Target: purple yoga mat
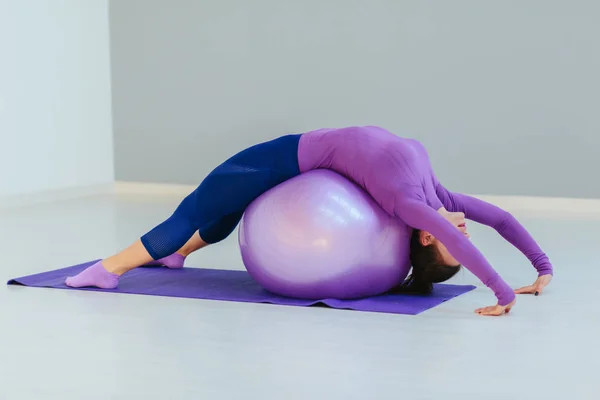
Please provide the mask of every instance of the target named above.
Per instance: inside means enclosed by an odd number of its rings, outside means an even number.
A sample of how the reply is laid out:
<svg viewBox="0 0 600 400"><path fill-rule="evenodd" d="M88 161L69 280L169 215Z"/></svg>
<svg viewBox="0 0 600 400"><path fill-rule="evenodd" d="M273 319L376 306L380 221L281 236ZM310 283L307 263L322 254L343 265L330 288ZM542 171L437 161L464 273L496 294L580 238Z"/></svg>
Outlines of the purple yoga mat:
<svg viewBox="0 0 600 400"><path fill-rule="evenodd" d="M432 308L444 302L474 289L475 286L436 284L432 294L426 295L386 294L368 298L353 300L324 299L320 300L306 300L283 297L265 291L252 279L246 271L189 268L177 269L169 269L162 267L145 267L132 270L120 279L119 288L112 290L106 290L95 288L85 288L75 289L67 287L64 283L65 277L75 275L97 261L10 280L7 284L61 289L98 291L112 293L121 293L228 301L275 304L293 306L309 306L321 304L338 309L347 309L361 311L415 315Z"/></svg>

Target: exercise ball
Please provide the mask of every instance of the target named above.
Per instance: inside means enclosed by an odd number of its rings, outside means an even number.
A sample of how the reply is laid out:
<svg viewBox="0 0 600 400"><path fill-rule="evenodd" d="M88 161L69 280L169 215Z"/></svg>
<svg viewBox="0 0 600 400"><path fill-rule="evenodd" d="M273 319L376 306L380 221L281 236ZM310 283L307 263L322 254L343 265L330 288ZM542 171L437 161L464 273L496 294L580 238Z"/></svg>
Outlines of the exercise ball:
<svg viewBox="0 0 600 400"><path fill-rule="evenodd" d="M290 179L266 192L253 201L245 212L239 225L238 238L243 262L250 276L266 290L282 296L306 299L322 299L326 298L349 299L383 294L404 280L409 271L410 228L381 209L369 194L348 179L330 170L313 170Z"/></svg>

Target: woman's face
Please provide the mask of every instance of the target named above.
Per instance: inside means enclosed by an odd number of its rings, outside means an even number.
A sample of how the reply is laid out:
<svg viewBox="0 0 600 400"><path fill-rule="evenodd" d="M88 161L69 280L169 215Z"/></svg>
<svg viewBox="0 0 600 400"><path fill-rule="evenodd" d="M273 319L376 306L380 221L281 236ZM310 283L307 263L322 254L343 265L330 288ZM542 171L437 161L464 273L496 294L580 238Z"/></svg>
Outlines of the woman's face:
<svg viewBox="0 0 600 400"><path fill-rule="evenodd" d="M459 266L460 264L450 253L444 245L439 240L435 239L432 243L431 245L435 246L443 261L444 265L451 266Z"/></svg>
<svg viewBox="0 0 600 400"><path fill-rule="evenodd" d="M444 265L451 266L459 266L460 264L450 253L443 243L437 239L431 234L427 232L422 232L421 243L426 246L429 245L434 246L440 255L443 261ZM462 224L456 228L463 233L467 238L470 238L470 235L467 230L466 224Z"/></svg>

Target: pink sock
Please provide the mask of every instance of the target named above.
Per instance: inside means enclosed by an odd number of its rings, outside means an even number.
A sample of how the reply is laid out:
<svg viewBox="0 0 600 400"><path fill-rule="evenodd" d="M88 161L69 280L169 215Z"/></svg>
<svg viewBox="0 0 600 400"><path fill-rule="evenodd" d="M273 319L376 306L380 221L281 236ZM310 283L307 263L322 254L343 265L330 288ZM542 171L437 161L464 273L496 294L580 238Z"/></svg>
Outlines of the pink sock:
<svg viewBox="0 0 600 400"><path fill-rule="evenodd" d="M68 277L65 282L67 286L78 288L83 287L88 287L92 286L104 289L113 289L118 286L119 276L116 274L108 272L103 266L101 260L86 269L74 277Z"/></svg>
<svg viewBox="0 0 600 400"><path fill-rule="evenodd" d="M175 253L168 256L155 261L153 261L145 265L152 266L165 266L172 269L183 268L185 261L186 257L183 256L177 253Z"/></svg>

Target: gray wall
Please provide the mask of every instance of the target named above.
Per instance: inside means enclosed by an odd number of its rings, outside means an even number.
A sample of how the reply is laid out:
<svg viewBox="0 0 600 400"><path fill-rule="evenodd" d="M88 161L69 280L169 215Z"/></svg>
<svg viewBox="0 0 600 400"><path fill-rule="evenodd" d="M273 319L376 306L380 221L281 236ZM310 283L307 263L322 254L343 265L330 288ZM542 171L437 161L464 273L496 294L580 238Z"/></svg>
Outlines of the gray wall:
<svg viewBox="0 0 600 400"><path fill-rule="evenodd" d="M252 0L195 1L191 0L113 0L110 7L116 173L117 179L124 180L197 184L216 164L243 147L290 132L300 132L320 127L375 123L401 135L419 138L429 148L438 176L451 189L472 193L583 197L600 197L600 156L600 76L600 3L593 1L536 0L502 1L306 0L302 1Z"/></svg>

